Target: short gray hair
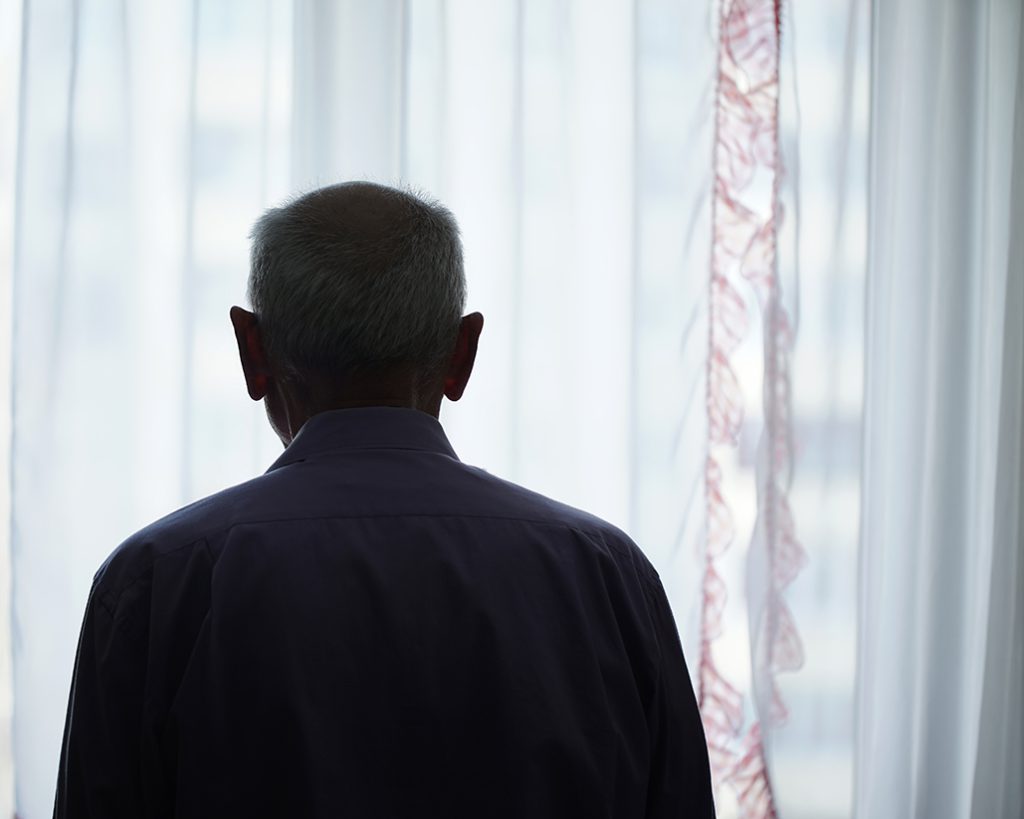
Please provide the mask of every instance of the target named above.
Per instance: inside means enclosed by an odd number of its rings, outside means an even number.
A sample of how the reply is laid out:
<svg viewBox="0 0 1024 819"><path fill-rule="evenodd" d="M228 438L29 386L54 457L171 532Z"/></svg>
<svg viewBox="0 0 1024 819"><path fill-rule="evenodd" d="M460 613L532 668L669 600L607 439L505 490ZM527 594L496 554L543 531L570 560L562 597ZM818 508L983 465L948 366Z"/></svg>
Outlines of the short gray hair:
<svg viewBox="0 0 1024 819"><path fill-rule="evenodd" d="M440 204L410 191L361 182L324 187L264 213L252 230L249 296L269 358L300 384L313 375L332 377L388 372L407 367L418 380L439 376L453 350L466 297L462 248L457 224L452 214Z"/></svg>

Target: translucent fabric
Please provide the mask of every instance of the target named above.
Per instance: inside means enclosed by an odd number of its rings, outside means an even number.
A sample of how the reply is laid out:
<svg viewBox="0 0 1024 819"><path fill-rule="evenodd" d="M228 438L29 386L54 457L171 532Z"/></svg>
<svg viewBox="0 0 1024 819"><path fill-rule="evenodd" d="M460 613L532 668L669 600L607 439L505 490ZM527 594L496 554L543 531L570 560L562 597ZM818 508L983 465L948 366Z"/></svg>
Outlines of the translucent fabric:
<svg viewBox="0 0 1024 819"><path fill-rule="evenodd" d="M1024 100L1021 2L947 2L876 3L873 25L870 232L866 322L863 494L859 621L856 813L864 817L1018 817L1022 811L1021 772L1024 768L1024 614L1024 566L1022 404L1024 288L1021 230L1024 207Z"/></svg>

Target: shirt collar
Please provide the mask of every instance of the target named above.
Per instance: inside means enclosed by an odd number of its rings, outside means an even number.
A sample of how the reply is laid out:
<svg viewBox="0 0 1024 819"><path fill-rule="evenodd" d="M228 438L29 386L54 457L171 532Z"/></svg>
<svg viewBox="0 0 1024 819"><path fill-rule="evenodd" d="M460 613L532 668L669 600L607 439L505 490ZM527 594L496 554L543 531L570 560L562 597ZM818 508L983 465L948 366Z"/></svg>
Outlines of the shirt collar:
<svg viewBox="0 0 1024 819"><path fill-rule="evenodd" d="M433 452L458 459L438 419L428 414L414 409L385 407L367 407L322 412L308 419L281 456L269 467L268 472L324 452L376 449L415 450Z"/></svg>

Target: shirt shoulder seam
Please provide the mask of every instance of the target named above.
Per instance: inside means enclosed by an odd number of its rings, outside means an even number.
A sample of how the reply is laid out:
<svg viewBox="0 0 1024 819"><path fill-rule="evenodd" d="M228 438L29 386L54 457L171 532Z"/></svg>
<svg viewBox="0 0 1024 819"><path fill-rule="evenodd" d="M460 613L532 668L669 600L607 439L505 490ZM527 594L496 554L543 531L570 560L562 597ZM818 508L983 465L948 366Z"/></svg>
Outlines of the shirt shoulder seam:
<svg viewBox="0 0 1024 819"><path fill-rule="evenodd" d="M166 550L157 554L135 573L115 592L111 590L106 591L96 598L97 603L114 621L117 609L123 596L138 583L152 572L157 562L184 550L201 546L206 550L208 557L212 558L212 554L206 537L200 537Z"/></svg>

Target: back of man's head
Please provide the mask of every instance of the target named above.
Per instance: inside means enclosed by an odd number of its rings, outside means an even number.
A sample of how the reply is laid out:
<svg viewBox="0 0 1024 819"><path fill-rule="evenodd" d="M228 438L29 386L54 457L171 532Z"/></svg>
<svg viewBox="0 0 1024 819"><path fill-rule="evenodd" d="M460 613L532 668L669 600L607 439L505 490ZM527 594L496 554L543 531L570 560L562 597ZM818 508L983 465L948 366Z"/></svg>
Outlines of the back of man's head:
<svg viewBox="0 0 1024 819"><path fill-rule="evenodd" d="M366 182L352 182L321 188L265 213L253 227L249 295L269 358L297 386L326 381L345 383L402 372L421 385L441 377L455 344L466 293L461 244L454 216L442 206L413 193Z"/></svg>

